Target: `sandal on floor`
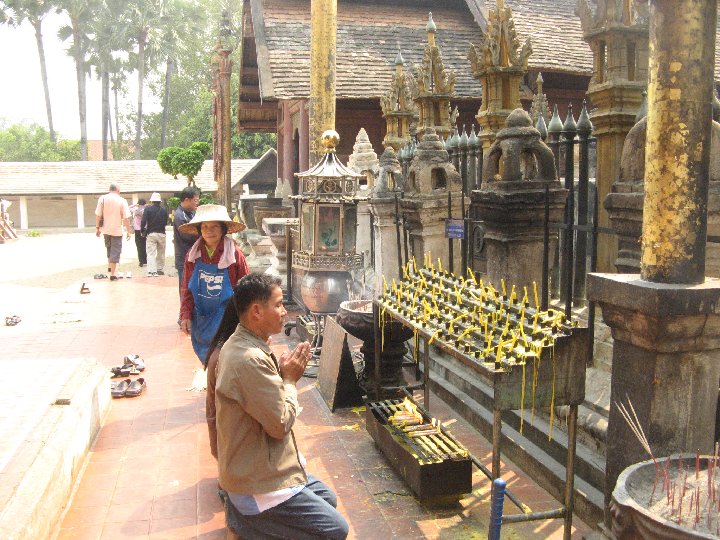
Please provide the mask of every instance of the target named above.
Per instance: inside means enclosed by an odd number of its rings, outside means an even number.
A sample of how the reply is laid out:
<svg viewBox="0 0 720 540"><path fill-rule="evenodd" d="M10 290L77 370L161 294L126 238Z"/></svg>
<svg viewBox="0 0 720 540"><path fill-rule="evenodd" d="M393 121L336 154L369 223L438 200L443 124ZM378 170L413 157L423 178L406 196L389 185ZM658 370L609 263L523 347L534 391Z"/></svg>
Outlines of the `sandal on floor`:
<svg viewBox="0 0 720 540"><path fill-rule="evenodd" d="M145 364L143 360L139 355L135 354L129 354L123 357L124 362L124 366L134 366L134 368L141 372L145 370Z"/></svg>
<svg viewBox="0 0 720 540"><path fill-rule="evenodd" d="M128 377L131 373L131 371L129 367L123 366L122 367L118 366L119 367L114 367L110 370L112 374L111 378L113 378Z"/></svg>
<svg viewBox="0 0 720 540"><path fill-rule="evenodd" d="M94 275L94 279L105 279L109 277L105 274L99 273Z"/></svg>
<svg viewBox="0 0 720 540"><path fill-rule="evenodd" d="M114 398L120 398L125 396L127 390L132 382L129 378L122 381L118 382L114 388L111 388L111 396Z"/></svg>
<svg viewBox="0 0 720 540"><path fill-rule="evenodd" d="M140 395L146 388L146 383L144 378L140 377L130 383L130 384L125 391L125 397L136 397Z"/></svg>
<svg viewBox="0 0 720 540"><path fill-rule="evenodd" d="M85 282L83 282L80 289L80 294L88 294L90 293L90 289L86 286Z"/></svg>
<svg viewBox="0 0 720 540"><path fill-rule="evenodd" d="M21 322L21 318L19 316L15 315L13 316L9 316L5 318L5 322L6 326L14 326Z"/></svg>

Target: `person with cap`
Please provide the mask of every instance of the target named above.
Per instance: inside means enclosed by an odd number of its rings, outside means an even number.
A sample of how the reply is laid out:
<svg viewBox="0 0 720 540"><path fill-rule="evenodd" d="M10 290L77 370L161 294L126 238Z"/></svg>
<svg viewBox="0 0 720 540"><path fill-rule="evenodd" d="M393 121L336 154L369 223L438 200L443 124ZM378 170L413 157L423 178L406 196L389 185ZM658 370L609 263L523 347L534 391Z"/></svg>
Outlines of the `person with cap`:
<svg viewBox="0 0 720 540"><path fill-rule="evenodd" d="M141 224L141 232L146 238L146 249L148 265L148 276L155 277L153 276L164 275L165 254L166 246L166 234L165 230L168 220L168 212L161 204L162 201L159 193L155 192L150 199L150 204L143 213Z"/></svg>
<svg viewBox="0 0 720 540"><path fill-rule="evenodd" d="M120 196L120 187L113 182L109 188L109 192L99 198L95 211L96 231L96 236L103 234L107 257L109 277L111 281L116 281L118 277L116 272L122 249L122 230L124 225L127 232L126 240L129 241L131 233L130 214L129 206L126 200ZM99 274L95 277L107 277L103 274Z"/></svg>
<svg viewBox="0 0 720 540"><path fill-rule="evenodd" d="M230 218L225 207L221 205L208 204L199 206L193 219L179 228L180 232L187 234L194 234L199 237L187 253L183 271L183 282L181 288L181 307L180 314L182 331L191 336L193 349L203 365L206 365L210 343L219 327L227 304L232 296L234 287L241 278L249 273L247 262L241 250L228 235L245 229L245 225L234 221Z"/></svg>

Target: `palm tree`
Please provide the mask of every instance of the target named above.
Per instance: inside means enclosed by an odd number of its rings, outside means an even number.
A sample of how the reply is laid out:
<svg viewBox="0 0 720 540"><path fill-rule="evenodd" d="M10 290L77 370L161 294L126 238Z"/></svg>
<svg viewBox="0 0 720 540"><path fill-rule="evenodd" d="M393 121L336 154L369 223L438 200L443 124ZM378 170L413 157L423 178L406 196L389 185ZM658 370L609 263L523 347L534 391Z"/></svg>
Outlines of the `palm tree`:
<svg viewBox="0 0 720 540"><path fill-rule="evenodd" d="M0 23L5 23L17 27L26 20L32 25L35 31L36 42L40 64L41 78L43 84L48 125L51 140L55 145L56 137L53 125L52 113L44 47L42 33L42 23L44 16L53 8L49 0L4 0L3 8L0 12Z"/></svg>
<svg viewBox="0 0 720 540"><path fill-rule="evenodd" d="M68 52L75 62L78 91L78 101L80 128L81 159L88 160L87 141L86 108L86 77L88 70L87 55L88 41L87 28L98 3L94 0L55 0L59 12L65 12L70 20L70 24L62 26L58 31L58 37L63 41L72 40Z"/></svg>
<svg viewBox="0 0 720 540"><path fill-rule="evenodd" d="M138 87L135 135L135 159L141 159L141 144L143 109L143 97L144 85L148 66L152 66L155 59L155 53L160 42L162 22L167 10L168 0L131 0L128 4L131 20L131 34L137 47L137 57Z"/></svg>
<svg viewBox="0 0 720 540"><path fill-rule="evenodd" d="M102 0L89 27L93 39L89 44L89 63L94 67L101 84L101 109L103 161L108 159L108 133L112 127L110 111L110 80L111 74L123 69L123 63L119 57L123 54L127 55L129 46L127 36L128 22L127 15L124 11L125 4L116 0Z"/></svg>
<svg viewBox="0 0 720 540"><path fill-rule="evenodd" d="M162 36L158 47L159 56L165 59L166 64L162 110L160 147L165 149L170 98L171 79L177 68L176 57L186 51L193 38L203 31L205 21L204 14L198 6L184 0L171 0L162 23Z"/></svg>

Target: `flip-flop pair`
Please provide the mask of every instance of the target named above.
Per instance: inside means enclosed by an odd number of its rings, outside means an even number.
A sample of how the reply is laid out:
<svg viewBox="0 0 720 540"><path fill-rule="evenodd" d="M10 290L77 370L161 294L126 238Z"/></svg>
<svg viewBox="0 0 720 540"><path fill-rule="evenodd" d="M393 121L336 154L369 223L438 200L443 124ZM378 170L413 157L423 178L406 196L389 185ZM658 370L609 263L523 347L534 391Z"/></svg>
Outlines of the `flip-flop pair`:
<svg viewBox="0 0 720 540"><path fill-rule="evenodd" d="M145 379L141 377L135 380L127 379L122 381L111 383L111 395L113 398L132 397L138 397L147 387Z"/></svg>
<svg viewBox="0 0 720 540"><path fill-rule="evenodd" d="M109 277L105 274L99 273L94 275L94 279L106 279Z"/></svg>

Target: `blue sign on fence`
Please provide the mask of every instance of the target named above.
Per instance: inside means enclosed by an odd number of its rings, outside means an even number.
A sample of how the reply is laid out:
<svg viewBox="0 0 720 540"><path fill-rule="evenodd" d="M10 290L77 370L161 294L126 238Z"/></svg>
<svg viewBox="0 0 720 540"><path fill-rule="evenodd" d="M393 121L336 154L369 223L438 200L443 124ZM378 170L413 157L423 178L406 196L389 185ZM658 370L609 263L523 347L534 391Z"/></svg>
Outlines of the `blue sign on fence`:
<svg viewBox="0 0 720 540"><path fill-rule="evenodd" d="M453 239L464 239L464 224L462 219L447 219L446 222L446 227L445 234L446 238Z"/></svg>

